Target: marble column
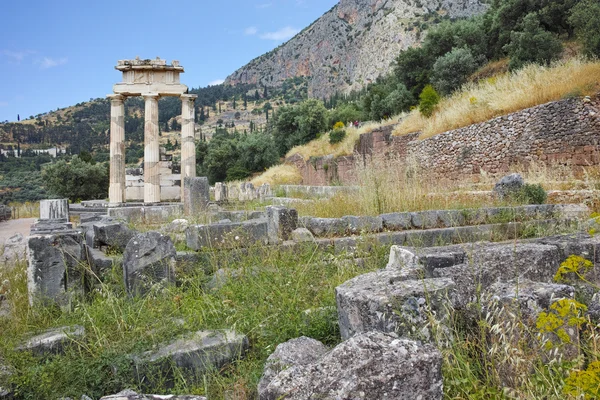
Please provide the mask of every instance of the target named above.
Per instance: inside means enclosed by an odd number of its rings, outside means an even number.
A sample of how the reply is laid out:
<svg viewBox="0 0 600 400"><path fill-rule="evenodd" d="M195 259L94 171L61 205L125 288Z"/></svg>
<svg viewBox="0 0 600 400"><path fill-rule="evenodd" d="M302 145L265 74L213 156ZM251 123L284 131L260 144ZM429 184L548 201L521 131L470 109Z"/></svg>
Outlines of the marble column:
<svg viewBox="0 0 600 400"><path fill-rule="evenodd" d="M145 101L145 119L144 142L145 146L144 153L144 203L159 203L161 199L159 160L160 162L159 141L158 110L158 94L144 94L143 97Z"/></svg>
<svg viewBox="0 0 600 400"><path fill-rule="evenodd" d="M110 145L110 171L109 194L109 203L124 203L126 200L126 184L125 161L125 137L124 102L125 96L116 94L106 96L111 100Z"/></svg>
<svg viewBox="0 0 600 400"><path fill-rule="evenodd" d="M183 94L181 97L182 104L181 157L181 195L182 203L184 200L184 186L185 178L190 177L196 177L196 171L195 138L195 111L194 102L198 95L188 94Z"/></svg>

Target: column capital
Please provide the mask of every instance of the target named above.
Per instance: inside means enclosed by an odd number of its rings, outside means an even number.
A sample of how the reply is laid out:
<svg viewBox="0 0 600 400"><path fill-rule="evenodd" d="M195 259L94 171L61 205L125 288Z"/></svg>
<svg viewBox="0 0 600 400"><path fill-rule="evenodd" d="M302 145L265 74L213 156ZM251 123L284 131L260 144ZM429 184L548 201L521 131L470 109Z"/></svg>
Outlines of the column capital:
<svg viewBox="0 0 600 400"><path fill-rule="evenodd" d="M195 100L198 96L199 95L193 94L182 94L180 97L182 101L191 101Z"/></svg>
<svg viewBox="0 0 600 400"><path fill-rule="evenodd" d="M106 96L112 102L122 102L125 100L126 96L119 94L110 94Z"/></svg>
<svg viewBox="0 0 600 400"><path fill-rule="evenodd" d="M145 93L141 95L145 100L150 99L156 99L156 100L161 96L157 93Z"/></svg>

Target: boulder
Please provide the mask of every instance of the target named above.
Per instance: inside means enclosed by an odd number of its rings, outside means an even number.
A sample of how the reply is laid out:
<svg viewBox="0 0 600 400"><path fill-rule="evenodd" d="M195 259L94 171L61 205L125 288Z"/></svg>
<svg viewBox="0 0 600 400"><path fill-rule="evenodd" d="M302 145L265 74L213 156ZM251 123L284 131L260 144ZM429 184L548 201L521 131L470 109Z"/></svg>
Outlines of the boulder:
<svg viewBox="0 0 600 400"><path fill-rule="evenodd" d="M17 347L17 350L22 351L28 351L38 356L50 354L60 354L64 353L67 347L78 340L82 339L85 335L85 331L84 327L77 325L73 326L68 326L52 329L44 332L31 338L21 345Z"/></svg>
<svg viewBox="0 0 600 400"><path fill-rule="evenodd" d="M170 238L157 232L150 232L135 235L126 246L123 258L123 268L125 285L129 294L134 295L145 294L154 284L175 283L175 278L176 250Z"/></svg>
<svg viewBox="0 0 600 400"><path fill-rule="evenodd" d="M313 235L308 229L304 228L298 228L291 232L291 239L296 242L310 242L314 241L314 237Z"/></svg>
<svg viewBox="0 0 600 400"><path fill-rule="evenodd" d="M265 385L261 386L259 392L259 399L266 400L286 399L291 400L326 399L415 399L426 400L443 399L443 386L441 370L441 353L431 345L422 345L412 340L400 338L394 334L379 332L368 332L356 336L342 343L316 361L305 365L297 364L280 372Z"/></svg>
<svg viewBox="0 0 600 400"><path fill-rule="evenodd" d="M525 183L523 178L520 174L515 173L502 177L494 186L493 192L498 198L503 199L509 198L517 194L524 185Z"/></svg>
<svg viewBox="0 0 600 400"><path fill-rule="evenodd" d="M258 393L265 392L268 386L275 377L281 372L293 366L306 366L316 362L330 350L325 345L314 339L303 336L278 345L275 350L268 358L265 364L264 371L258 386Z"/></svg>
<svg viewBox="0 0 600 400"><path fill-rule="evenodd" d="M184 337L162 347L157 350L145 353L136 360L136 368L141 379L151 382L158 378L162 382L173 382L173 366L178 367L185 377L192 380L200 378L207 372L217 370L230 363L244 356L249 346L248 338L231 330L216 330L212 331L199 331Z"/></svg>
<svg viewBox="0 0 600 400"><path fill-rule="evenodd" d="M122 252L136 232L130 229L125 223L118 221L103 220L103 221L97 223L93 223L94 239L98 244L112 247Z"/></svg>

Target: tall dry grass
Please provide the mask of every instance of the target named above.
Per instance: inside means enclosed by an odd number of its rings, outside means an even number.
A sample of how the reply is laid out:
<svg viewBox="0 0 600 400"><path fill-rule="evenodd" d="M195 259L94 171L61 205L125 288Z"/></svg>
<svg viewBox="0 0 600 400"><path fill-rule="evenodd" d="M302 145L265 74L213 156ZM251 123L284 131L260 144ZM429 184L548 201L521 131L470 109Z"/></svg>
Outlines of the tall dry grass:
<svg viewBox="0 0 600 400"><path fill-rule="evenodd" d="M345 215L370 215L375 216L385 213L407 211L415 211L439 209L451 209L474 208L484 206L501 205L498 201L490 197L473 198L469 192L459 193L464 189L461 182L451 181L444 181L429 175L423 171L413 162L402 159L376 159L365 166L358 162L355 167L359 191L355 193L339 193L334 197L313 202L298 203L295 207L301 215L307 215L319 217L341 217ZM455 196L434 196L435 193L458 192Z"/></svg>
<svg viewBox="0 0 600 400"><path fill-rule="evenodd" d="M377 128L393 124L398 120L396 119L391 119L383 122L369 122L363 123L359 128L351 127L346 127L346 136L342 142L334 144L329 144L329 133L326 133L304 145L296 146L289 151L285 156L288 157L299 153L306 161L311 157L317 157L329 155L338 156L353 155L355 145L362 134L370 132Z"/></svg>
<svg viewBox="0 0 600 400"><path fill-rule="evenodd" d="M298 184L302 182L302 177L297 168L291 165L283 164L279 164L271 167L261 174L251 180L252 184L257 187L265 183L269 183L272 186L288 184Z"/></svg>
<svg viewBox="0 0 600 400"><path fill-rule="evenodd" d="M600 90L600 61L587 61L580 58L574 58L566 61L561 61L549 66L530 65L516 72L503 74L475 83L467 83L462 90L442 100L432 118L425 118L416 109L404 118L392 134L399 135L420 131L422 139L447 131L486 121L492 118L570 96L592 95Z"/></svg>

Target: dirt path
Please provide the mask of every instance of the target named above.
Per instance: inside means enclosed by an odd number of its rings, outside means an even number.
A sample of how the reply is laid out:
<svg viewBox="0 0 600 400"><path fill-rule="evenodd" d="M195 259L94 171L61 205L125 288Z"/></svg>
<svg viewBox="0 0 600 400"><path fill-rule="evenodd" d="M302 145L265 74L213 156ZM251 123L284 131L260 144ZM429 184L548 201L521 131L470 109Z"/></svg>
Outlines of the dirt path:
<svg viewBox="0 0 600 400"><path fill-rule="evenodd" d="M0 243L4 243L5 240L18 233L22 233L25 237L29 235L30 231L30 227L36 219L33 218L26 218L22 219L11 220L0 222Z"/></svg>

